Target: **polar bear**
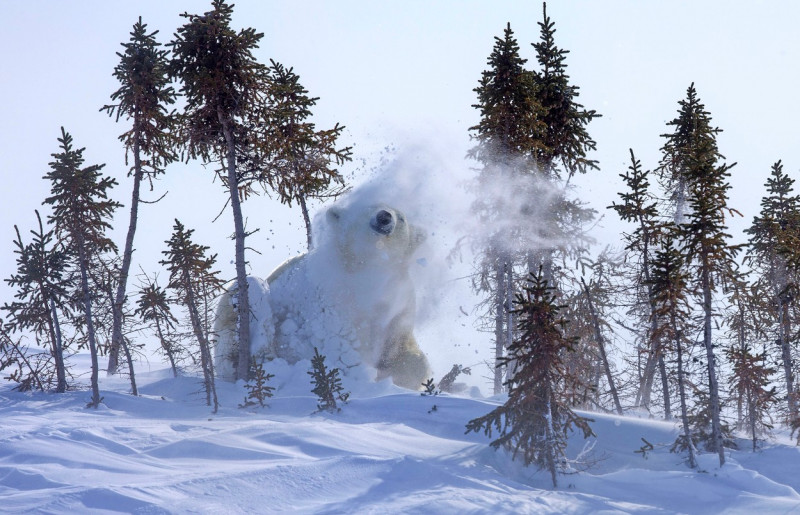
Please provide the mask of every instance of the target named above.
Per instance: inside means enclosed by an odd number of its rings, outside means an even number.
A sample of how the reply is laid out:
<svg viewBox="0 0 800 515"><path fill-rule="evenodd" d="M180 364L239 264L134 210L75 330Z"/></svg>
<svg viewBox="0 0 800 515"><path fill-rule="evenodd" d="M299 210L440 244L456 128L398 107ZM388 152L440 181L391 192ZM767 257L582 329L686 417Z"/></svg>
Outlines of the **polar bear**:
<svg viewBox="0 0 800 515"><path fill-rule="evenodd" d="M290 363L312 358L315 346L347 374L348 370L359 365L366 365L377 371L377 379L391 377L396 385L417 390L430 375L430 366L414 338L415 292L409 273L413 253L425 239L421 230L408 223L403 212L385 205L330 207L318 224L316 249L289 260L279 267L264 281L248 277L249 297L251 308L251 355L259 360L282 358ZM217 376L232 381L238 354L236 339L235 289L230 289L223 294L217 307L215 361Z"/></svg>

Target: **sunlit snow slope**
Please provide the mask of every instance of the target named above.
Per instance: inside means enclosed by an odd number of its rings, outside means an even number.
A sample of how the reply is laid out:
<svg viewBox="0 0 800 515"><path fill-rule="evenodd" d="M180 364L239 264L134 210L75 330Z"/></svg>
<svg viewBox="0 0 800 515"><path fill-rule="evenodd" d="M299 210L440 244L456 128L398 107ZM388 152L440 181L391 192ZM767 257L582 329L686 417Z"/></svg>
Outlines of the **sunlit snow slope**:
<svg viewBox="0 0 800 515"><path fill-rule="evenodd" d="M102 380L103 405L97 410L83 408L90 395L86 391L52 394L12 392L6 383L0 389L0 511L50 513L132 512L275 513L636 513L781 513L800 512L800 451L787 440L769 443L761 452L734 451L724 468L715 467L715 455L702 456L702 471L693 471L667 449L677 433L671 423L593 414L596 437L586 460L589 470L562 478L559 490L552 490L548 475L517 465L506 453L491 450L484 435L463 434L466 421L490 411L498 400L451 396L426 397L383 383L351 383L352 399L339 413L318 413L306 371L309 363L279 367L273 385L279 387L268 408L239 409L246 392L241 384L220 383L221 410L215 415L204 403L197 377L170 378L165 370L139 375L141 397L128 396L124 379ZM583 450L586 442L576 437L571 442L571 457ZM634 451L642 447L642 437L656 447L644 457Z"/></svg>

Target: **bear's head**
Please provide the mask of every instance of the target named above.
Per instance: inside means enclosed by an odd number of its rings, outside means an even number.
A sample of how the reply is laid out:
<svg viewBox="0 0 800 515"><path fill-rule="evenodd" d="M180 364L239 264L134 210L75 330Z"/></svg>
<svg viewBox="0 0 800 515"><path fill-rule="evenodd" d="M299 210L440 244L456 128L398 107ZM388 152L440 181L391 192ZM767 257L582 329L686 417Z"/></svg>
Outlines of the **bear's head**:
<svg viewBox="0 0 800 515"><path fill-rule="evenodd" d="M425 239L424 233L418 228L408 223L404 214L398 210L382 204L365 206L330 207L326 214L329 236L346 270L350 272L370 266L401 265L405 267L413 253Z"/></svg>

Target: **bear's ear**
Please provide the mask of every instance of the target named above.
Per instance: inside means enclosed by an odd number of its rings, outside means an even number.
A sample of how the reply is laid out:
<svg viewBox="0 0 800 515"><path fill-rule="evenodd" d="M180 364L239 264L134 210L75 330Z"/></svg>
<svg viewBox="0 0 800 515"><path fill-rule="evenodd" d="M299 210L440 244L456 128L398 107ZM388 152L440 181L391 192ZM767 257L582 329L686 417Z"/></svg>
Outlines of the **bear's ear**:
<svg viewBox="0 0 800 515"><path fill-rule="evenodd" d="M341 213L339 209L334 207L332 207L327 210L326 217L329 223L334 224L339 222L341 218Z"/></svg>

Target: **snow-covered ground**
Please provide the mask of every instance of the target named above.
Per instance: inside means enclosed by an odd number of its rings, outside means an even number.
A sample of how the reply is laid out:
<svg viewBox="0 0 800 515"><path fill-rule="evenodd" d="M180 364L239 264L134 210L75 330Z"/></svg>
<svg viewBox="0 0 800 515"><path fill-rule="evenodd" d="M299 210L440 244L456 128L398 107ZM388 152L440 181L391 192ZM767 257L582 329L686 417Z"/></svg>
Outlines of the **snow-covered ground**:
<svg viewBox="0 0 800 515"><path fill-rule="evenodd" d="M746 441L720 469L713 454L701 456L701 471L688 470L680 456L668 451L677 431L672 423L591 413L596 438L584 472L562 477L560 488L553 490L547 474L519 466L505 452L492 450L483 434L464 434L465 422L488 412L499 400L481 398L473 387L470 396L424 396L385 383L344 382L353 395L340 413L315 413L316 401L310 392L307 362L281 368L271 384L278 388L267 408L238 408L246 393L241 384L221 383L218 388L222 407L216 415L205 405L197 377L172 378L166 369L139 374L141 397L128 396L126 382L119 378L102 378L101 386L104 402L98 410L84 408L90 392L77 390L65 394L17 393L5 382L0 387L0 512L72 513L127 512L140 513L504 513L800 513L800 451L787 436L768 442L760 452L750 453ZM577 437L571 441L570 456L583 451L586 442ZM639 452L643 438L656 447L644 457ZM87 361L78 355L78 365Z"/></svg>

